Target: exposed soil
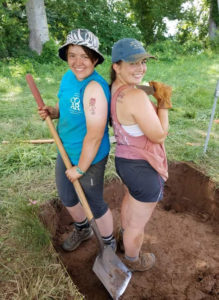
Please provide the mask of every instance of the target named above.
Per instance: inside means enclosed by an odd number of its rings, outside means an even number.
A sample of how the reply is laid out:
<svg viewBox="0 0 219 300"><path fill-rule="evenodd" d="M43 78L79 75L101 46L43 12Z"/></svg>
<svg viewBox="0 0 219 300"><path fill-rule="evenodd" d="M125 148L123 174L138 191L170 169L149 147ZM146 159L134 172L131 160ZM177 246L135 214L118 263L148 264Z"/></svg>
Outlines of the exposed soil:
<svg viewBox="0 0 219 300"><path fill-rule="evenodd" d="M138 300L144 299L155 300L204 300L219 299L219 223L219 191L211 180L189 163L171 163L169 167L169 177L165 188L164 199L157 207L146 228L143 250L153 252L156 257L156 264L151 270L141 273L134 273L126 290L120 299L125 300L133 299ZM59 245L71 230L71 219L66 210L57 199L47 203L42 210L41 214L45 224L53 235L53 243L74 282L87 300L100 300L111 299L108 293L92 270L95 258L98 253L98 244L95 237L85 242L75 251L71 253L65 253ZM124 193L123 185L119 182L113 182L105 186L105 198L112 210L116 229L120 224L119 216L121 200Z"/></svg>

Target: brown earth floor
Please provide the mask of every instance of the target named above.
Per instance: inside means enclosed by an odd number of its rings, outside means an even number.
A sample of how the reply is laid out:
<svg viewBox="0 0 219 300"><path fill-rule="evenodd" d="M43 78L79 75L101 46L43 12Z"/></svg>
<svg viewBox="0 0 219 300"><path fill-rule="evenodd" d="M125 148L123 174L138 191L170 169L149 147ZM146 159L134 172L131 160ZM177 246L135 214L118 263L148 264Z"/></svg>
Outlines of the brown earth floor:
<svg viewBox="0 0 219 300"><path fill-rule="evenodd" d="M219 226L218 222L219 212L219 193L214 183L191 165L182 163L172 163L169 168L171 174L166 184L164 201L160 202L146 227L143 250L154 253L156 257L156 264L151 270L141 273L134 273L125 292L119 299L124 300L134 299L139 300L143 299L153 300L204 300L219 299ZM75 251L71 253L65 253L59 245L71 230L71 220L65 209L56 199L46 204L42 211L42 216L46 225L52 233L54 246L60 256L70 275L80 291L89 300L100 300L111 299L106 290L93 272L92 268L95 258L98 253L98 244L95 237L85 242ZM113 212L115 228L120 226L119 216L121 200L124 192L123 187L120 182L112 182L105 187L105 198Z"/></svg>

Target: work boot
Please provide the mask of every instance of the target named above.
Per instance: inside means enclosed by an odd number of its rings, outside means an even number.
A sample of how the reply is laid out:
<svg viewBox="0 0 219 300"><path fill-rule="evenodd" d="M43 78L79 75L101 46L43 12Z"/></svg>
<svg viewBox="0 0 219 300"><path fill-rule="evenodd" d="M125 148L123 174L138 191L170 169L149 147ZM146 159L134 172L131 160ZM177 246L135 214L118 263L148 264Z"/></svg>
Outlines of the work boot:
<svg viewBox="0 0 219 300"><path fill-rule="evenodd" d="M131 271L140 271L140 272L148 270L153 267L153 266L155 263L155 255L152 253L140 253L139 258L137 261L131 261L127 259L124 256L123 261L125 264L130 270Z"/></svg>
<svg viewBox="0 0 219 300"><path fill-rule="evenodd" d="M72 251L76 249L82 242L88 239L93 235L93 231L90 226L89 227L81 229L79 229L76 227L75 226L73 231L63 243L61 246L62 246L63 250L68 251Z"/></svg>
<svg viewBox="0 0 219 300"><path fill-rule="evenodd" d="M123 242L123 233L122 228L118 228L117 232L116 233L117 249L122 253L126 252L125 251L125 250Z"/></svg>
<svg viewBox="0 0 219 300"><path fill-rule="evenodd" d="M104 242L104 246L110 246L115 253L117 249L117 243L115 238L114 238L109 242Z"/></svg>

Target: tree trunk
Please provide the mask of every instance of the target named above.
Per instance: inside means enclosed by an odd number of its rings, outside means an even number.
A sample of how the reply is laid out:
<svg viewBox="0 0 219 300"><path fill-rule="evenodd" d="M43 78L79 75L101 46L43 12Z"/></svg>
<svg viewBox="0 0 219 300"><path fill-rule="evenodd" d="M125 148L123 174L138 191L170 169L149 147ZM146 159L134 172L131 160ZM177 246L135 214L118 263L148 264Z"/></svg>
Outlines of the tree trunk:
<svg viewBox="0 0 219 300"><path fill-rule="evenodd" d="M35 51L39 54L41 54L43 46L44 43L49 40L49 35L48 26L45 8L44 1L45 0L28 0L26 4L26 9L28 22L29 32L30 30L29 41L29 45L30 49Z"/></svg>
<svg viewBox="0 0 219 300"><path fill-rule="evenodd" d="M216 24L212 18L209 18L209 38L212 40L215 38L217 30Z"/></svg>
<svg viewBox="0 0 219 300"><path fill-rule="evenodd" d="M210 10L209 19L209 37L212 41L216 37L218 28L216 21L214 20L213 13L213 9L217 10L218 11L219 11L219 7L218 6L219 0L215 1L215 2L214 4L211 0Z"/></svg>

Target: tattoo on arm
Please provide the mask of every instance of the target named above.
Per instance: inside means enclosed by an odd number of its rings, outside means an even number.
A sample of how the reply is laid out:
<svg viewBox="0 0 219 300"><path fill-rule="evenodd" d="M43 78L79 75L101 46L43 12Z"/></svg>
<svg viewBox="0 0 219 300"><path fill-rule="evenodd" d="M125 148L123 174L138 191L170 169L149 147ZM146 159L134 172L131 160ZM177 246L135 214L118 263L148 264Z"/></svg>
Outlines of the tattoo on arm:
<svg viewBox="0 0 219 300"><path fill-rule="evenodd" d="M94 115L96 111L96 99L94 98L90 98L89 103L89 111L90 111L92 115Z"/></svg>
<svg viewBox="0 0 219 300"><path fill-rule="evenodd" d="M117 100L117 102L122 103L123 103L124 94L122 92L118 95Z"/></svg>

